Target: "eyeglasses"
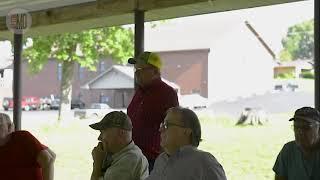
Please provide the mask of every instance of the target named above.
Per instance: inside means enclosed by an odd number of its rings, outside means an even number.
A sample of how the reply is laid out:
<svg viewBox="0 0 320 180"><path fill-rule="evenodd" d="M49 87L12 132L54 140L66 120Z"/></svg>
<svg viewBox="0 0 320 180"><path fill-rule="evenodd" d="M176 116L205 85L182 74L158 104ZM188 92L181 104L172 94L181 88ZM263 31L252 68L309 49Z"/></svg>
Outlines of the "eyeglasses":
<svg viewBox="0 0 320 180"><path fill-rule="evenodd" d="M166 130L167 129L171 126L175 126L185 128L185 126L173 123L166 122L162 122L160 125L160 129L162 129L162 128Z"/></svg>

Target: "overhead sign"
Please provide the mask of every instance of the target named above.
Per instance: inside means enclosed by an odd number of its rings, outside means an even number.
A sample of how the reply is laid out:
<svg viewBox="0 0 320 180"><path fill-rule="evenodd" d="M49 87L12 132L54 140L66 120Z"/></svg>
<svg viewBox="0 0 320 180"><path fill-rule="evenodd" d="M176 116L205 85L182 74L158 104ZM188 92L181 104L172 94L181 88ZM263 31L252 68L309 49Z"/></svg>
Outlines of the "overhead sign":
<svg viewBox="0 0 320 180"><path fill-rule="evenodd" d="M32 22L32 18L30 14L27 10L19 8L15 8L15 9L10 10L6 17L6 24L9 30L14 33L17 34L24 34L31 26Z"/></svg>

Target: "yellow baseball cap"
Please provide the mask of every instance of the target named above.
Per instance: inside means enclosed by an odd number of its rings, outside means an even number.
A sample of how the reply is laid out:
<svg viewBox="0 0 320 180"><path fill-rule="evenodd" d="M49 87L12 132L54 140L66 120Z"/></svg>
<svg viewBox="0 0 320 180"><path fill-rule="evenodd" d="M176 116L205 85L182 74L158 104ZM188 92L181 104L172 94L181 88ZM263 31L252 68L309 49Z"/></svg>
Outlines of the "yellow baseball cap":
<svg viewBox="0 0 320 180"><path fill-rule="evenodd" d="M162 67L162 62L158 54L153 52L150 52L146 51L141 54L136 58L129 58L128 61L129 64L149 64L159 69L163 68Z"/></svg>

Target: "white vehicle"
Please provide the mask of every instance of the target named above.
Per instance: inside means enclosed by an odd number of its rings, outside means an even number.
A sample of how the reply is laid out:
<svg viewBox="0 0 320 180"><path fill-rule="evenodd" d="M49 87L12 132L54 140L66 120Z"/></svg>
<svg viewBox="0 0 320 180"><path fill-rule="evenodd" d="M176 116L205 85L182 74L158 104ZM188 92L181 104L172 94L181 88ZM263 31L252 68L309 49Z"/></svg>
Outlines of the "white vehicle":
<svg viewBox="0 0 320 180"><path fill-rule="evenodd" d="M203 109L208 107L208 99L201 96L202 95L196 94L189 94L187 95L181 95L179 99L181 106L192 109Z"/></svg>
<svg viewBox="0 0 320 180"><path fill-rule="evenodd" d="M102 103L94 103L90 105L90 109L109 109L110 108L108 104Z"/></svg>
<svg viewBox="0 0 320 180"><path fill-rule="evenodd" d="M74 116L79 116L79 118L101 118L106 114L110 112L112 110L108 104L102 103L95 103L91 104L89 109L83 109L75 110L74 114L76 115Z"/></svg>

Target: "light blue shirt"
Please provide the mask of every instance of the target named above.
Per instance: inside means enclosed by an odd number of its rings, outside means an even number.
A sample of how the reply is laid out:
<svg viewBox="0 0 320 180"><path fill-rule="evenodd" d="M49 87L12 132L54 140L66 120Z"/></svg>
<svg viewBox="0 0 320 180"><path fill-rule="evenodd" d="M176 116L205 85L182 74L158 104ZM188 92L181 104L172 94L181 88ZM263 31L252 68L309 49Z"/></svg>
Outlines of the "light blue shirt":
<svg viewBox="0 0 320 180"><path fill-rule="evenodd" d="M319 149L311 154L311 158L308 160L304 159L303 156L301 149L298 147L295 141L292 141L288 143L284 145L284 146L280 152L274 165L273 170L278 176L282 176L287 178L287 180L320 180L320 149Z"/></svg>
<svg viewBox="0 0 320 180"><path fill-rule="evenodd" d="M210 154L210 153L199 150L195 147L188 145L190 146L185 146L181 148L175 153L169 157L165 152L159 155L155 162L154 168L151 173L147 180L226 180L225 172L224 172L223 168L213 155Z"/></svg>

